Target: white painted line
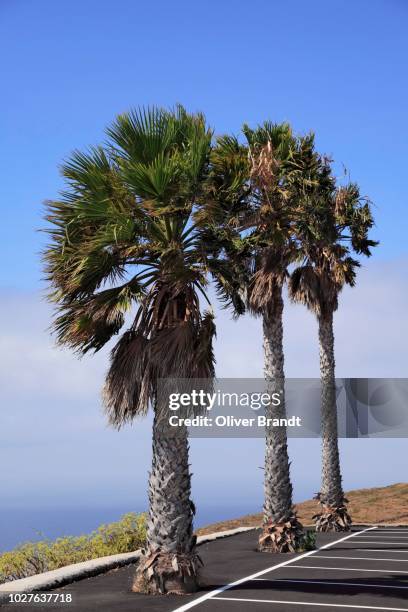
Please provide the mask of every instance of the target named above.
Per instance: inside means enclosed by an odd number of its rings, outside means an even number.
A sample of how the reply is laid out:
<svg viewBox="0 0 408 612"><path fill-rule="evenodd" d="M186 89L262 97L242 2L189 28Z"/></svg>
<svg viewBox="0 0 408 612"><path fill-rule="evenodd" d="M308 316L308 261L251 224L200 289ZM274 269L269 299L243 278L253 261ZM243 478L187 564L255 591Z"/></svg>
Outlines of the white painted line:
<svg viewBox="0 0 408 612"><path fill-rule="evenodd" d="M366 572L389 573L408 574L408 571L400 570L373 569L346 568L333 567L323 566L310 566L296 565L292 565L289 569L299 568L306 569L315 569L328 570L345 571Z"/></svg>
<svg viewBox="0 0 408 612"><path fill-rule="evenodd" d="M377 527L378 531L378 533L408 533L408 528L397 530L399 529L392 530L394 529L383 529L379 527Z"/></svg>
<svg viewBox="0 0 408 612"><path fill-rule="evenodd" d="M378 533L382 535L391 533L392 534L396 533L399 534L403 534L408 535L408 529L404 529L406 530L393 531L395 530L378 530Z"/></svg>
<svg viewBox="0 0 408 612"><path fill-rule="evenodd" d="M327 544L314 551L310 551L313 553L311 554L315 554L320 550L325 550L335 545L343 542L350 539L350 538L354 538L359 535L368 531L370 531L376 529L376 527L370 527L361 531L355 532L351 534L333 542ZM297 557L300 558L302 557Z"/></svg>
<svg viewBox="0 0 408 612"><path fill-rule="evenodd" d="M378 536L377 535L382 538L396 540L404 539L408 539L408 536L389 536L385 534L377 534L374 536L369 535L367 536L362 536L361 539L368 540L374 537L374 538Z"/></svg>
<svg viewBox="0 0 408 612"><path fill-rule="evenodd" d="M342 559L353 560L376 561L387 561L402 563L408 563L408 559L399 559L383 558L361 557L340 556L336 555L335 556L321 555L316 555L315 559L322 559L320 558L329 559Z"/></svg>
<svg viewBox="0 0 408 612"><path fill-rule="evenodd" d="M327 603L305 602L294 601L276 600L262 600L258 599L236 598L218 597L214 597L211 599L222 601L232 601L256 603L282 604L291 605L316 606L322 607L356 609L377 610L386 611L407 612L406 608L383 607L358 605L337 604Z"/></svg>
<svg viewBox="0 0 408 612"><path fill-rule="evenodd" d="M367 552L367 551L372 552L384 552L384 549L379 549L367 548L361 549L363 548L355 548L354 550L358 551L362 551ZM408 553L408 549L398 550L400 549L386 549L387 554L390 553Z"/></svg>
<svg viewBox="0 0 408 612"><path fill-rule="evenodd" d="M344 582L339 582L323 581L304 579L274 579L268 582L280 583L278 582L286 583L309 584L332 585L349 586L377 588L382 589L386 588L391 589L401 589L405 590L408 589L408 586L400 586L377 584L360 583Z"/></svg>
<svg viewBox="0 0 408 612"><path fill-rule="evenodd" d="M405 543L399 542L391 542L388 540L377 540L375 541L361 538L357 538L356 537L355 542L371 544L398 544L405 545ZM408 549L408 541L407 543L407 551Z"/></svg>
<svg viewBox="0 0 408 612"><path fill-rule="evenodd" d="M338 543L342 542L359 534L371 530L376 529L376 527L370 527L359 532L355 532L351 534L324 546L316 550L313 550L278 564L270 567L238 580L208 592L200 597L174 610L173 612L184 612L221 593L234 587L259 577L279 568L287 566L299 560L316 554L319 550L323 550Z"/></svg>

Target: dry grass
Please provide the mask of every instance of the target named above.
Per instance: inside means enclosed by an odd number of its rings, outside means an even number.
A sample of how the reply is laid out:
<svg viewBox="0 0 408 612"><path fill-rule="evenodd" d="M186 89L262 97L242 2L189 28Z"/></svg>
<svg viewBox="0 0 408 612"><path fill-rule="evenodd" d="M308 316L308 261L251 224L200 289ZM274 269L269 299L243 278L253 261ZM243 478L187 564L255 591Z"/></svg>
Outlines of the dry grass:
<svg viewBox="0 0 408 612"><path fill-rule="evenodd" d="M400 483L385 487L355 490L345 493L349 502L349 509L354 524L378 524L382 523L397 524L408 524L408 483ZM259 513L217 523L198 529L196 534L203 535L244 526L260 526L263 516ZM300 522L306 525L312 523L312 516L318 511L319 507L316 500L309 500L296 505Z"/></svg>

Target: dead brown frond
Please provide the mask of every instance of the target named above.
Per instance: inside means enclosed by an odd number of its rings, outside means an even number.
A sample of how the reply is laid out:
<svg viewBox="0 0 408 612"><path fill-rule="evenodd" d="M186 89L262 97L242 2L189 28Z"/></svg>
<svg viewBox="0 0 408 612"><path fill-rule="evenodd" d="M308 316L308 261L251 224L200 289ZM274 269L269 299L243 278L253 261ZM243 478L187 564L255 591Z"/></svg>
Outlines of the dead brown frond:
<svg viewBox="0 0 408 612"><path fill-rule="evenodd" d="M203 564L198 554L193 551L188 553L158 551L150 553L143 561L142 565L138 568L135 580L131 589L135 592L150 594L169 594L180 595L193 592L197 590L197 581L199 570Z"/></svg>
<svg viewBox="0 0 408 612"><path fill-rule="evenodd" d="M111 353L111 362L103 391L103 397L105 408L111 424L118 427L125 423L130 421L136 416L145 415L148 410L150 402L154 396L155 380L155 371L149 359L149 340L139 331L133 329L125 332Z"/></svg>
<svg viewBox="0 0 408 612"><path fill-rule="evenodd" d="M303 527L294 514L288 521L276 522L269 521L264 523L262 535L260 536L258 546L260 551L264 552L281 553L292 553L297 551L304 537Z"/></svg>
<svg viewBox="0 0 408 612"><path fill-rule="evenodd" d="M347 508L347 501L344 497L342 506L334 507L327 504L320 500L322 511L319 513L314 515L313 520L315 521L316 531L319 532L341 532L350 531L352 523L352 520Z"/></svg>
<svg viewBox="0 0 408 612"><path fill-rule="evenodd" d="M273 147L271 141L268 141L265 145L252 148L249 149L250 173L250 178L254 186L259 189L266 195L274 189L278 181L279 160L274 155Z"/></svg>
<svg viewBox="0 0 408 612"><path fill-rule="evenodd" d="M294 302L303 304L319 317L324 316L328 313L336 310L337 304L338 294L342 286L335 278L333 270L327 271L324 269L319 269L311 265L304 265L294 270L290 277L288 284L288 290L290 299Z"/></svg>
<svg viewBox="0 0 408 612"><path fill-rule="evenodd" d="M258 259L257 268L248 287L248 304L249 308L254 314L260 313L272 303L276 294L280 295L282 287L287 277L287 258L288 250L282 251L280 249L268 248L264 248Z"/></svg>
<svg viewBox="0 0 408 612"><path fill-rule="evenodd" d="M185 286L160 283L155 284L145 298L137 313L131 330L125 333L111 353L111 363L104 388L103 399L110 422L118 427L136 416L145 414L150 405L157 405L158 380L166 379L212 379L214 375L213 339L215 334L215 327L212 314L208 312L201 314L198 296L191 285Z"/></svg>
<svg viewBox="0 0 408 612"><path fill-rule="evenodd" d="M334 199L334 210L337 220L344 220L345 218L346 209L348 198L348 189L341 187L337 189Z"/></svg>

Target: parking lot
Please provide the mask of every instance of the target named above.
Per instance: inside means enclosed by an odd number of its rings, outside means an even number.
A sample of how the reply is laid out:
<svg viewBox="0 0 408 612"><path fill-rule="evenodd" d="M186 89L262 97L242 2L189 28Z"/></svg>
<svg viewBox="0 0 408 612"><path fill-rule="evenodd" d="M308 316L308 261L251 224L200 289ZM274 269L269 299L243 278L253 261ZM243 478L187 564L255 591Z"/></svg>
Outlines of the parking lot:
<svg viewBox="0 0 408 612"><path fill-rule="evenodd" d="M131 586L136 566L130 565L69 584L52 592L72 594L72 603L49 604L45 605L7 604L1 607L2 612L15 612L19 610L42 612L68 611L73 612L191 612L296 612L300 610L322 612L356 610L408 611L408 527L371 527L364 529L355 528L349 535L330 533L317 535L317 550L301 554L278 554L258 553L256 549L259 532L255 530L199 545L199 553L204 562L199 592L189 596L150 596L132 593Z"/></svg>
<svg viewBox="0 0 408 612"><path fill-rule="evenodd" d="M252 610L274 610L293 612L299 608L307 610L379 610L408 611L408 529L377 527L354 532L323 545L317 550L294 557L261 570L211 591L187 604L174 608L174 612L184 612L195 609L199 612L240 612Z"/></svg>

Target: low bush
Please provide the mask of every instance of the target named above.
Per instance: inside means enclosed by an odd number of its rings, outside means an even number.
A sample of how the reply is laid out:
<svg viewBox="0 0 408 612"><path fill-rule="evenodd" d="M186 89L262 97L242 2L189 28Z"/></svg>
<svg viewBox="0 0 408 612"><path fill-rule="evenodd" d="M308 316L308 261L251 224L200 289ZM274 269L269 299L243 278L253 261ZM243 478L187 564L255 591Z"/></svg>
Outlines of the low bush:
<svg viewBox="0 0 408 612"><path fill-rule="evenodd" d="M316 549L316 532L308 530L309 531L306 531L298 548L296 552L304 552L314 550Z"/></svg>
<svg viewBox="0 0 408 612"><path fill-rule="evenodd" d="M97 530L87 535L62 537L55 540L47 540L25 543L8 552L0 554L0 583L23 578L71 564L109 555L130 552L143 547L146 539L146 514L128 513L122 517L120 521L100 526Z"/></svg>

